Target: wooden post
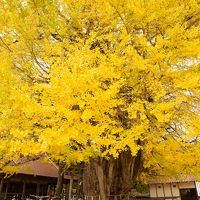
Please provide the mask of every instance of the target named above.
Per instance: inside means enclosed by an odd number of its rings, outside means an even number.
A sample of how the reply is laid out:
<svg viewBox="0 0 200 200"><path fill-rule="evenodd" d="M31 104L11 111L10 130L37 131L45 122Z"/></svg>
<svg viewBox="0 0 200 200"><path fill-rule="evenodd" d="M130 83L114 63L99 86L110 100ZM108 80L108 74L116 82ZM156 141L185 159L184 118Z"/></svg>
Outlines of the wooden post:
<svg viewBox="0 0 200 200"><path fill-rule="evenodd" d="M65 184L63 184L63 200L66 200L66 193L67 189L66 191L67 185Z"/></svg>
<svg viewBox="0 0 200 200"><path fill-rule="evenodd" d="M47 195L51 194L50 193L51 187L51 185L48 185L47 192L46 196Z"/></svg>
<svg viewBox="0 0 200 200"><path fill-rule="evenodd" d="M6 200L7 199L7 195L9 186L9 180L8 180L6 185L6 189L4 199Z"/></svg>
<svg viewBox="0 0 200 200"><path fill-rule="evenodd" d="M26 199L25 198L26 184L25 180L23 183L22 194L22 200Z"/></svg>
<svg viewBox="0 0 200 200"><path fill-rule="evenodd" d="M156 197L158 197L158 196L157 183L156 185L155 183L156 193Z"/></svg>
<svg viewBox="0 0 200 200"><path fill-rule="evenodd" d="M4 178L2 177L0 184L0 195L1 195L3 187Z"/></svg>
<svg viewBox="0 0 200 200"><path fill-rule="evenodd" d="M40 183L37 183L36 194L38 197L40 194Z"/></svg>
<svg viewBox="0 0 200 200"><path fill-rule="evenodd" d="M70 183L67 183L66 186L66 200L68 200L69 196L69 187Z"/></svg>
<svg viewBox="0 0 200 200"><path fill-rule="evenodd" d="M69 199L67 200L71 200L72 196L72 192L73 180L72 176L71 175L70 180L69 193Z"/></svg>

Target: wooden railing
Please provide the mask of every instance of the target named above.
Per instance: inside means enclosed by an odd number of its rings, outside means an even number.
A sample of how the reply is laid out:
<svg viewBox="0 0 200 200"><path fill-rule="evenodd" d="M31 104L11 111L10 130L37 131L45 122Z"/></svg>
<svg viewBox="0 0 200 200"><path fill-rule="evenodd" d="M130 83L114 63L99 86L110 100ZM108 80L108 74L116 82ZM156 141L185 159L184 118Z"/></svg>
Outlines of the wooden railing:
<svg viewBox="0 0 200 200"><path fill-rule="evenodd" d="M180 196L172 197L135 197L127 195L111 195L113 196L109 196L109 200L180 200L181 198ZM21 194L17 193L7 193L7 197L5 199L5 194L2 193L0 196L0 200L22 200L22 198ZM102 199L98 196L88 196L81 200L100 200ZM200 200L200 197L193 197L195 198L190 198L190 200ZM73 198L70 200L80 200L77 198ZM46 196L45 197L47 200ZM25 197L24 200L26 199Z"/></svg>
<svg viewBox="0 0 200 200"><path fill-rule="evenodd" d="M111 195L110 197L109 195L109 200L181 200L181 197L180 196L168 197L137 197L139 196L134 197L129 195ZM85 200L100 200L102 199L98 196L89 196L85 197ZM200 197L192 197L188 200L200 200Z"/></svg>
<svg viewBox="0 0 200 200"><path fill-rule="evenodd" d="M177 196L173 197L151 197L150 200L181 200L181 197L180 196ZM200 197L191 197L187 200L200 200Z"/></svg>
<svg viewBox="0 0 200 200"><path fill-rule="evenodd" d="M6 193L8 194L2 193L0 196L0 200L12 200L10 199L21 200L22 198L22 194L20 193Z"/></svg>
<svg viewBox="0 0 200 200"><path fill-rule="evenodd" d="M108 199L111 200L151 200L151 198L149 197L140 197L134 196L123 194L119 195L112 195L108 196ZM100 196L98 195L94 196L85 196L84 200L101 200Z"/></svg>
<svg viewBox="0 0 200 200"><path fill-rule="evenodd" d="M182 198L180 196L176 196L174 197L152 197L149 199L154 200L178 200ZM195 198L195 200L196 200L196 199Z"/></svg>

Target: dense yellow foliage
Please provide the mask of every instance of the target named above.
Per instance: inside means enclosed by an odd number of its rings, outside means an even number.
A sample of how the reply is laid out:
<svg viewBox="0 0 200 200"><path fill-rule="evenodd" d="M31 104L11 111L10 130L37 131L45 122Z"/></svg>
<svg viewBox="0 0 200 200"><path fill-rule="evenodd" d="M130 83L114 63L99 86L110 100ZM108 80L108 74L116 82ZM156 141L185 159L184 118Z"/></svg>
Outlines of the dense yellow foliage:
<svg viewBox="0 0 200 200"><path fill-rule="evenodd" d="M0 61L0 156L2 166L10 160L17 160L21 157L25 157L45 153L52 159L61 160L67 163L82 161L94 156L117 157L120 152L130 149L134 157L141 148L144 153L144 167L148 169L150 173L185 173L199 175L200 154L200 107L199 103L200 97L200 0L192 0L78 0L1 0L0 5Z"/></svg>

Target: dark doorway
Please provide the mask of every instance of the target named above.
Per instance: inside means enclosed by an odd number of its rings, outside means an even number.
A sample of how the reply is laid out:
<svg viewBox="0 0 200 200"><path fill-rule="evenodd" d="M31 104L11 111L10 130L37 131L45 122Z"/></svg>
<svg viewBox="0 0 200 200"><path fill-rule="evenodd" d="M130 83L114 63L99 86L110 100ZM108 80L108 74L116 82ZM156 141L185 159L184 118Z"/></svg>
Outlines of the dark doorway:
<svg viewBox="0 0 200 200"><path fill-rule="evenodd" d="M198 198L197 197L197 193L195 188L192 188L188 189L180 189L181 200L197 200Z"/></svg>
<svg viewBox="0 0 200 200"><path fill-rule="evenodd" d="M9 185L8 189L8 193L22 193L22 184L19 182L10 182Z"/></svg>
<svg viewBox="0 0 200 200"><path fill-rule="evenodd" d="M37 184L32 183L28 183L27 185L26 183L25 196L29 197L31 195L36 195Z"/></svg>

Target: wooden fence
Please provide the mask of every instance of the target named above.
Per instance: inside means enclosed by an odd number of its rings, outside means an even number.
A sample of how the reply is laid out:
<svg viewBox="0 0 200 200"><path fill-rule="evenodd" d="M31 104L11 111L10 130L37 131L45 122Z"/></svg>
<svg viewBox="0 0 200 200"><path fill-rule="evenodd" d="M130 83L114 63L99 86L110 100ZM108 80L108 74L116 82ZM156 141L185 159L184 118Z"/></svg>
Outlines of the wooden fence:
<svg viewBox="0 0 200 200"><path fill-rule="evenodd" d="M181 197L180 196L168 197L141 197L137 196L133 197L135 196L125 195L111 195L110 197L109 195L109 200L181 200ZM85 200L101 200L100 196L85 196ZM188 199L189 200L200 200L200 197L196 197Z"/></svg>
<svg viewBox="0 0 200 200"><path fill-rule="evenodd" d="M120 194L122 195L113 195L109 196L109 200L180 200L181 198L180 196L170 197L143 197L135 196L135 197L130 195L126 195ZM0 196L0 200L22 200L22 198L21 194L13 193L7 193L7 196L1 194ZM75 196L72 196L71 200L101 200L100 196L99 195L95 196L85 196L82 198L78 197L74 195ZM196 197L198 198L191 198L188 200L200 200L200 197ZM43 200L49 198L40 198ZM65 198L62 200L66 200ZM26 198L23 199L26 200ZM53 200L53 199L54 198L50 199ZM36 199L38 198L33 198Z"/></svg>
<svg viewBox="0 0 200 200"><path fill-rule="evenodd" d="M120 195L112 195L108 196L109 200L151 200L151 198L149 197L139 197L128 195L122 194ZM101 200L100 196L99 195L97 196L85 196L84 200Z"/></svg>

